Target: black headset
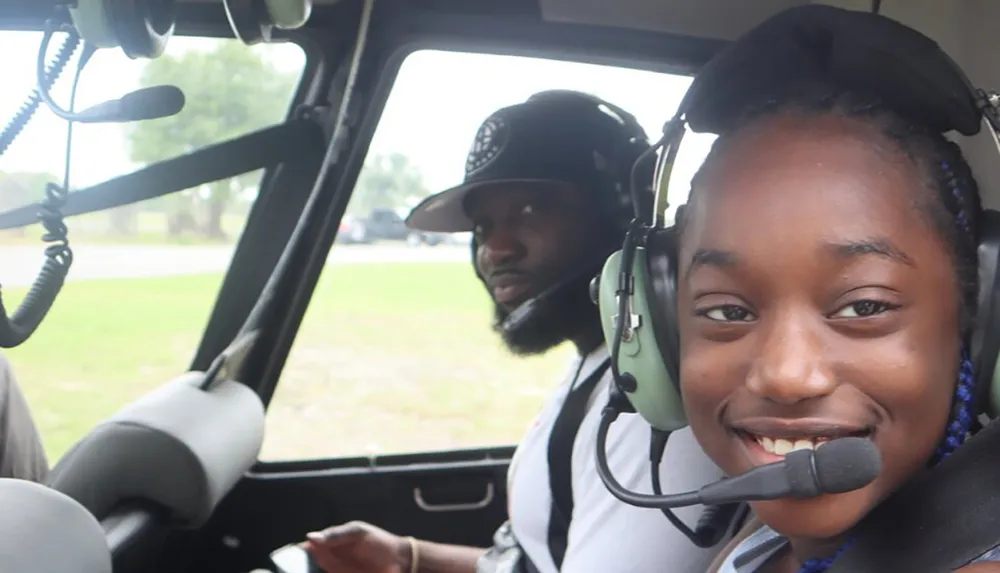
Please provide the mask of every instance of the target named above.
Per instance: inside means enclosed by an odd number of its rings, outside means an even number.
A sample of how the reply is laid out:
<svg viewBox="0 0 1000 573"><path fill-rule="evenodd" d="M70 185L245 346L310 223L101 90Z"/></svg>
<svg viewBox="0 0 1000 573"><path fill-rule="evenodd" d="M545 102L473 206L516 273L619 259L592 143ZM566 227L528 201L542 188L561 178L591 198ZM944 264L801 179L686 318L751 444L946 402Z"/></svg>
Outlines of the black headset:
<svg viewBox="0 0 1000 573"><path fill-rule="evenodd" d="M650 207L653 196L651 172L655 163L655 156L643 129L634 116L621 108L594 95L572 90L548 90L531 95L522 105L541 102L566 106L580 106L580 114L602 114L619 125L620 133L610 147L609 156L594 159L606 163L600 171L606 175L595 186L601 211L608 214L606 220L615 225L615 230L624 236L632 219ZM577 268L568 272L561 280L527 301L511 312L500 326L503 331L515 330L530 321L541 301L560 295L579 280L593 277L606 257L606 251L588 259ZM486 282L477 265L478 241L474 234L469 247L474 272L481 282ZM593 280L590 284L591 298L596 302Z"/></svg>
<svg viewBox="0 0 1000 573"><path fill-rule="evenodd" d="M247 45L270 41L274 28L287 30L301 28L311 16L312 0L224 0L225 10L232 29L236 36Z"/></svg>
<svg viewBox="0 0 1000 573"><path fill-rule="evenodd" d="M634 116L621 108L595 95L574 90L553 89L532 94L522 105L542 102L567 106L580 106L581 114L602 114L620 125L620 135L611 145L609 156L599 158L606 163L601 171L606 176L595 185L601 210L608 215L607 220L613 222L624 235L632 218L647 212L651 208L653 199L652 176L655 159L646 133ZM474 257L479 245L473 237L472 252Z"/></svg>
<svg viewBox="0 0 1000 573"><path fill-rule="evenodd" d="M78 0L73 3L66 3L72 23L80 37L96 48L121 48L129 58L156 58L162 54L175 29L176 0Z"/></svg>
<svg viewBox="0 0 1000 573"><path fill-rule="evenodd" d="M140 58L153 59L161 56L175 29L177 0L77 0L60 3L68 9L70 20L79 36L96 48L121 48L128 57L134 59ZM273 28L294 29L303 26L311 14L312 0L224 0L225 11L235 36L248 45L270 40Z"/></svg>
<svg viewBox="0 0 1000 573"><path fill-rule="evenodd" d="M568 106L581 106L581 114L602 114L619 124L620 136L612 144L609 157L602 157L607 163L601 171L607 176L598 184L598 199L609 215L609 219L617 223L624 235L630 221L639 213L644 213L651 207L653 194L651 174L656 160L649 152L651 146L646 133L634 116L620 107L592 94L571 90L554 89L535 93L526 102L550 102Z"/></svg>

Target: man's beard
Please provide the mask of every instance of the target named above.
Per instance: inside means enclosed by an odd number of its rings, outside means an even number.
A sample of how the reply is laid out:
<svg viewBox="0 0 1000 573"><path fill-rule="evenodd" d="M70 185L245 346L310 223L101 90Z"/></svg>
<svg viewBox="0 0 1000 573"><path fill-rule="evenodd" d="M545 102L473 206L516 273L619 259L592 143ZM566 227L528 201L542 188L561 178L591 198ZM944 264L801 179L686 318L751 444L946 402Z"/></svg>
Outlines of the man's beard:
<svg viewBox="0 0 1000 573"><path fill-rule="evenodd" d="M537 302L532 312L513 330L503 330L502 325L510 313L495 302L493 330L499 333L504 343L512 353L523 356L543 353L569 339L587 332L600 329L600 311L590 298L589 290L590 276L583 276L579 280L568 284L553 296L547 296Z"/></svg>

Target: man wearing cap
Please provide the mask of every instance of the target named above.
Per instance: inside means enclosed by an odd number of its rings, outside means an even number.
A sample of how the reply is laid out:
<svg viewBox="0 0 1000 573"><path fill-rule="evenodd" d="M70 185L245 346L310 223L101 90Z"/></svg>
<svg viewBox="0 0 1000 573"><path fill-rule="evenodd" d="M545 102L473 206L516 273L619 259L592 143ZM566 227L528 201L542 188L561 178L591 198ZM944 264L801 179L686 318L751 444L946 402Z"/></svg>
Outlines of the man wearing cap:
<svg viewBox="0 0 1000 573"><path fill-rule="evenodd" d="M536 94L525 102L498 110L481 125L466 161L464 184L426 198L406 219L411 228L434 232L473 232L473 268L494 300L494 327L510 351L523 356L542 353L568 340L578 351L564 381L545 404L517 448L508 473L508 519L495 534L491 549L445 545L396 535L366 523L354 522L307 535L306 547L325 571L387 573L508 573L592 573L610 571L661 573L667 562L671 571L703 571L724 541L709 549L698 549L657 510L636 508L619 502L607 490L595 470L596 430L612 379L597 307L590 298L589 285L609 254L621 247L626 226L633 216L630 176L634 162L650 147L642 129L631 115L611 104L579 92L553 91ZM634 491L650 493L649 428L637 415L624 416L610 430L607 446L609 466L621 484ZM686 429L672 434L661 469L664 492L693 490L722 476ZM703 508L693 507L676 512L692 529Z"/></svg>

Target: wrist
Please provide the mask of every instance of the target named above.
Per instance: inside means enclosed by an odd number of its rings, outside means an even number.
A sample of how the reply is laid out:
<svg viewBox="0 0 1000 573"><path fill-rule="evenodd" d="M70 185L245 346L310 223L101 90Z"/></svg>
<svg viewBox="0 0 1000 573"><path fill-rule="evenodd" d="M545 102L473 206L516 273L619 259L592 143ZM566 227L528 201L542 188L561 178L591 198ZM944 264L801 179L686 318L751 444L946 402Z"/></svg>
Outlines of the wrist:
<svg viewBox="0 0 1000 573"><path fill-rule="evenodd" d="M411 536L400 538L400 546L398 551L399 557L398 562L403 573L418 573L420 566L420 552L419 541Z"/></svg>

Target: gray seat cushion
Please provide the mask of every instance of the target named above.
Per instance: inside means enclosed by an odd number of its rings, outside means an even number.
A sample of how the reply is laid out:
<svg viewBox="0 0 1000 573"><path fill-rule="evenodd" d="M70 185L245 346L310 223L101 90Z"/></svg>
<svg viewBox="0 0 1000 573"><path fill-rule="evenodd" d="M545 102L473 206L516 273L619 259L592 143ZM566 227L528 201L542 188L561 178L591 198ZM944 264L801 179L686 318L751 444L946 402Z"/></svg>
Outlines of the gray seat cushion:
<svg viewBox="0 0 1000 573"><path fill-rule="evenodd" d="M33 482L5 478L0 480L0 572L87 573L112 573L112 561L102 526L88 510L68 496Z"/></svg>
<svg viewBox="0 0 1000 573"><path fill-rule="evenodd" d="M207 392L197 388L203 375L193 372L184 375L140 399L97 427L73 447L51 471L46 483L81 503L99 519L106 518L117 505L132 498L150 501L167 508L173 523L180 527L198 527L207 520L216 506L255 462L262 444L264 429L264 408L256 393L242 384L227 380L220 381Z"/></svg>

